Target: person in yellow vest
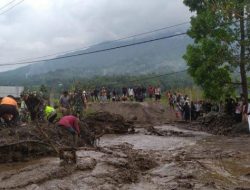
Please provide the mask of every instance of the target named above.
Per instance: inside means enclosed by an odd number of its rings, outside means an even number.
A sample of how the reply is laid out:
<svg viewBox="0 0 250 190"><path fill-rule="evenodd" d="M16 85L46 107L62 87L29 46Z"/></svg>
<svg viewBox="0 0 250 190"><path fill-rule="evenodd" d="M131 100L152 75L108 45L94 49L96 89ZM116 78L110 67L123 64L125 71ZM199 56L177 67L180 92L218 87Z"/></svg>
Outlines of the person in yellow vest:
<svg viewBox="0 0 250 190"><path fill-rule="evenodd" d="M46 107L45 105L45 110L44 110L46 118L49 123L47 124L54 124L55 118L56 120L57 114L55 108L52 107L47 105Z"/></svg>
<svg viewBox="0 0 250 190"><path fill-rule="evenodd" d="M17 124L18 120L19 120L19 116L18 107L17 103L14 97L10 95L7 95L9 96L3 98L0 104L0 117L2 117L8 125L13 124ZM10 119L6 119L5 115L10 115L13 117L7 117Z"/></svg>

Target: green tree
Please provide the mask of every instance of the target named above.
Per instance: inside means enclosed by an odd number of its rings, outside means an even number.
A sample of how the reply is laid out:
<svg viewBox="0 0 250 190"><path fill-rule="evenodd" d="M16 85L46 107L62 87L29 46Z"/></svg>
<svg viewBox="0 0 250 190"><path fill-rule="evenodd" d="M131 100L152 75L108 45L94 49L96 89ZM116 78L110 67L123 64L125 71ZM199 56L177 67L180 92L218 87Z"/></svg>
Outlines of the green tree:
<svg viewBox="0 0 250 190"><path fill-rule="evenodd" d="M189 67L189 72L194 79L196 83L202 87L206 97L217 100L221 97L229 92L233 89L232 73L234 73L238 68L240 72L240 83L244 97L247 99L248 95L247 82L247 77L246 73L249 68L249 39L250 35L249 8L249 0L184 0L184 4L190 7L190 10L196 12L196 15L191 18L191 28L188 32L189 36L194 39L194 44L188 46L184 57Z"/></svg>

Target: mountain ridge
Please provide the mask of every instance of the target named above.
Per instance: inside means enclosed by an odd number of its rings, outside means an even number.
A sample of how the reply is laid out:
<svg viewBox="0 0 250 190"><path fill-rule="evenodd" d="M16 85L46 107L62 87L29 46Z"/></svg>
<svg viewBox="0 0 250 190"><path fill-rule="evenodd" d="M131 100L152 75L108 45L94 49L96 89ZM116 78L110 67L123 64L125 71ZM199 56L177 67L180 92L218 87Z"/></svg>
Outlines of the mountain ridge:
<svg viewBox="0 0 250 190"><path fill-rule="evenodd" d="M49 72L54 76L50 76L53 80L53 77L57 79L60 75L61 79L84 78L89 78L97 76L128 75L143 75L151 73L157 73L157 74L186 69L186 65L182 57L186 50L186 46L193 42L188 36L177 36L179 37L170 38L156 41L145 44L143 44L106 51L93 54L89 54L78 56L74 56L70 58L65 58L33 64L9 71L1 73L0 79L2 86L5 81L13 84L18 81L22 81L26 80L31 82L36 78L48 77ZM130 44L163 37L169 35L170 33L163 32L163 33L153 35L140 38L120 41L108 42L93 46L87 49L65 54L62 56L72 56L72 55L90 52L127 45Z"/></svg>

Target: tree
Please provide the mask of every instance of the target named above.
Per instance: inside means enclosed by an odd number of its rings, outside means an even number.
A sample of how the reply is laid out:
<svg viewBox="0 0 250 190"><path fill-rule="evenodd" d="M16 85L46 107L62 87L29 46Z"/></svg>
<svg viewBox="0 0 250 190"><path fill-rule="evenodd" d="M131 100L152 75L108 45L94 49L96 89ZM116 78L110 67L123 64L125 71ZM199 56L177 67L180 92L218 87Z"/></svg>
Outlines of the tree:
<svg viewBox="0 0 250 190"><path fill-rule="evenodd" d="M228 93L233 89L233 83L232 74L235 73L235 70L239 69L240 73L240 83L243 95L246 100L248 98L247 79L247 72L250 68L249 58L250 46L250 16L249 12L250 8L249 4L249 0L184 0L184 4L190 7L190 11L195 11L196 15L191 18L191 28L188 32L189 36L194 39L194 44L188 46L184 57L189 67L189 72L194 79L196 83L202 87L206 97L217 100Z"/></svg>

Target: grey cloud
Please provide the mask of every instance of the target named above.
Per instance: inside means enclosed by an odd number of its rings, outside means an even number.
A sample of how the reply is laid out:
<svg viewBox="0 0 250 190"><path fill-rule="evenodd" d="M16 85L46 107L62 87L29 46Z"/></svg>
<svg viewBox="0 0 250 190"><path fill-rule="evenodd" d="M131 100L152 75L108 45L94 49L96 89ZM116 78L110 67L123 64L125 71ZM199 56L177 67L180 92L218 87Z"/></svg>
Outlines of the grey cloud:
<svg viewBox="0 0 250 190"><path fill-rule="evenodd" d="M34 57L77 48L94 43L110 40L133 34L139 33L189 20L191 14L188 9L183 5L181 0L69 0L36 0L37 3L47 2L50 6L46 7L34 6L34 0L26 0L25 2L4 15L0 16L0 64L6 61L13 61L24 58ZM2 72L3 66L0 70Z"/></svg>

